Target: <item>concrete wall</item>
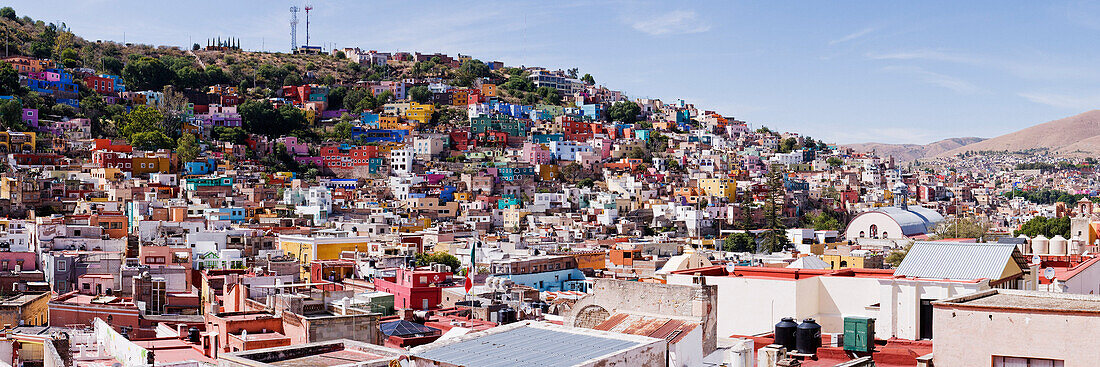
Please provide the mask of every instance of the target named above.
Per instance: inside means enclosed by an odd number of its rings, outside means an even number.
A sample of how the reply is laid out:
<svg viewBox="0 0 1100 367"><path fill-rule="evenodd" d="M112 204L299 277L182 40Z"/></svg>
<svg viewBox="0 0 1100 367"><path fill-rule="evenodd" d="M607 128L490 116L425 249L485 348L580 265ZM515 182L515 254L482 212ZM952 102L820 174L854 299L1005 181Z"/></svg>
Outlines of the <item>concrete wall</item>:
<svg viewBox="0 0 1100 367"><path fill-rule="evenodd" d="M694 284L690 280L685 284L670 284L648 283L610 279L595 279L591 293L578 301L564 319L564 325L579 327L591 327L597 325L611 315L618 313L634 313L685 319L702 323L702 333L703 349L706 354L713 351L716 345L718 316L718 287Z"/></svg>
<svg viewBox="0 0 1100 367"><path fill-rule="evenodd" d="M973 309L948 305L936 305L933 314L934 319L933 332L935 336L933 350L935 367L978 366L991 366L993 356L1023 357L1064 360L1064 367L1078 367L1095 366L1100 359L1100 349L1094 335L1100 324L1100 317L1095 314L1019 310Z"/></svg>

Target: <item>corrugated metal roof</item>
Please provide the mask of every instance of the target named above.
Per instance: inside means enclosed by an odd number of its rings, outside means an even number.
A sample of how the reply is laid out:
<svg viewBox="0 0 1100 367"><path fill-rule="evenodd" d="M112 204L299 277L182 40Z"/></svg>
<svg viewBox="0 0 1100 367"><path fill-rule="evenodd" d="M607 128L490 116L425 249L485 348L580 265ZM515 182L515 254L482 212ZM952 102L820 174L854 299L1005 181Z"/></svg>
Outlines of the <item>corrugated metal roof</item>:
<svg viewBox="0 0 1100 367"><path fill-rule="evenodd" d="M1010 262L1019 260L1013 257L1017 246L1010 244L986 243L930 242L918 241L912 246L894 274L898 276L935 279L966 280L986 279L999 280L1006 266Z"/></svg>
<svg viewBox="0 0 1100 367"><path fill-rule="evenodd" d="M679 341L681 337L697 327L699 323L688 322L681 320L666 318L627 314L615 314L600 324L593 328L598 330L645 336L661 339L674 343Z"/></svg>
<svg viewBox="0 0 1100 367"><path fill-rule="evenodd" d="M533 366L574 366L591 359L637 347L646 344L641 342L609 338L589 334L569 332L533 327L518 328L441 346L414 354L415 357L456 365L488 367Z"/></svg>

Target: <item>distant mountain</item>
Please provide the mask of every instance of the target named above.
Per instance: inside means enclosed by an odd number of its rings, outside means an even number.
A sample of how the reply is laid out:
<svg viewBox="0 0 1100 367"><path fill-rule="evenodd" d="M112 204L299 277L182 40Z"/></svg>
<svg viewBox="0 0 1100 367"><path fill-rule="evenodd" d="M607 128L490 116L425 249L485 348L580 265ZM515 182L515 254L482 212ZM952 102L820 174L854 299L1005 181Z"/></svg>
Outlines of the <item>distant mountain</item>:
<svg viewBox="0 0 1100 367"><path fill-rule="evenodd" d="M972 137L965 137L961 138L950 138L923 145L915 144L897 144L875 143L848 144L843 146L851 148L858 152L869 152L873 151L880 156L893 156L898 162L908 162L923 158L936 156L949 151L985 140L984 138Z"/></svg>
<svg viewBox="0 0 1100 367"><path fill-rule="evenodd" d="M1093 110L1081 114L1040 124L1011 133L949 150L937 156L948 156L969 151L1002 151L1017 152L1031 150L1045 150L1052 153L1067 155L1095 155L1100 154L1100 110Z"/></svg>

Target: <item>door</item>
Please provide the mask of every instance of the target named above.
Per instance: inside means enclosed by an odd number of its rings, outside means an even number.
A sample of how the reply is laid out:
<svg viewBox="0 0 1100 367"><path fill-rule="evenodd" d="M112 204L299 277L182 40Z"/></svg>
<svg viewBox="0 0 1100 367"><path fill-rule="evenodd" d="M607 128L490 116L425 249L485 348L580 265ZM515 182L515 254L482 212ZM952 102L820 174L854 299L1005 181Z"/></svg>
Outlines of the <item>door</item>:
<svg viewBox="0 0 1100 367"><path fill-rule="evenodd" d="M932 332L933 308L931 304L933 300L925 299L920 299L920 317L919 324L920 332L919 339L932 339Z"/></svg>

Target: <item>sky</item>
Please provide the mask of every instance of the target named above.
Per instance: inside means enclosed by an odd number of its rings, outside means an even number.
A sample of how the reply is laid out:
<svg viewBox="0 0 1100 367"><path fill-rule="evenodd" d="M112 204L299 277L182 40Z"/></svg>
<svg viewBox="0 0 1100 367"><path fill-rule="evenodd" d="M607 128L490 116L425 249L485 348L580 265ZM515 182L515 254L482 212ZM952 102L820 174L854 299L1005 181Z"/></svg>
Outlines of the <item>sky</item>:
<svg viewBox="0 0 1100 367"><path fill-rule="evenodd" d="M683 99L697 107L746 121L752 126L796 132L835 143L881 142L923 144L950 137L992 137L1100 107L1100 48L1094 47L1100 34L1100 2L980 1L636 1L464 1L312 0L310 44L387 51L463 53L485 61L502 61L508 66L539 66L555 69L576 68L595 77L597 83L637 98ZM305 1L252 1L8 0L18 14L50 22L63 22L84 39L184 46L214 37L239 37L243 49L287 52L290 47L289 6L305 7ZM304 13L299 14L298 43L305 43Z"/></svg>

